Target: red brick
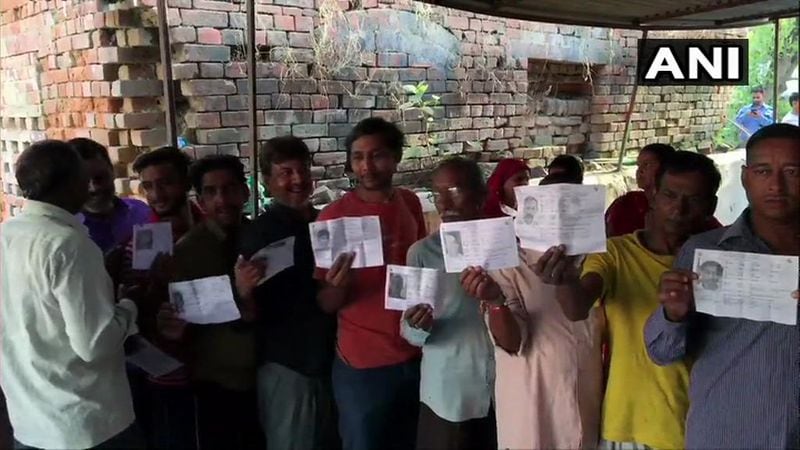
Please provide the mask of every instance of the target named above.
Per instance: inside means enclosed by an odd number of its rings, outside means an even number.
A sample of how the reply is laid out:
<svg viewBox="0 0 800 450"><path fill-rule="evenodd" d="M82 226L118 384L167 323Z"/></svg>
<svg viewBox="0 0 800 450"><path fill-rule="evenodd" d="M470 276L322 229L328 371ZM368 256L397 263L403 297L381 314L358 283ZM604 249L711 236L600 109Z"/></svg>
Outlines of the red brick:
<svg viewBox="0 0 800 450"><path fill-rule="evenodd" d="M295 17L290 16L279 15L274 17L275 27L277 30L290 31L295 31Z"/></svg>
<svg viewBox="0 0 800 450"><path fill-rule="evenodd" d="M313 31L314 27L314 21L312 17L304 16L296 16L295 19L295 27L296 31L305 32L309 32Z"/></svg>
<svg viewBox="0 0 800 450"><path fill-rule="evenodd" d="M213 28L198 28L197 31L197 42L202 44L222 45L222 36L221 31Z"/></svg>
<svg viewBox="0 0 800 450"><path fill-rule="evenodd" d="M186 115L186 123L188 128L219 128L221 125L220 114L216 112L208 112L206 113L190 113Z"/></svg>

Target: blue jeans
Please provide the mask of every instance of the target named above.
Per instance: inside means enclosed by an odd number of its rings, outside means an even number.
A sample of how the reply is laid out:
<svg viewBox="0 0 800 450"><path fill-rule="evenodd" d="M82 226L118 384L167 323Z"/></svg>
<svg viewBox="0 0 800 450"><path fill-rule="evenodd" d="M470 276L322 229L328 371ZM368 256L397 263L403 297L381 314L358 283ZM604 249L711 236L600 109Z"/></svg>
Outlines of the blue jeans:
<svg viewBox="0 0 800 450"><path fill-rule="evenodd" d="M357 369L349 366L337 356L333 364L332 379L335 400L339 411L339 428L344 450L378 450L391 449L406 450L415 448L419 405L420 360L416 359L405 363L383 367L367 369Z"/></svg>
<svg viewBox="0 0 800 450"><path fill-rule="evenodd" d="M137 450L146 448L146 444L136 423L134 423L124 430L115 436L92 448L98 450ZM14 450L38 450L34 447L29 447L14 440Z"/></svg>

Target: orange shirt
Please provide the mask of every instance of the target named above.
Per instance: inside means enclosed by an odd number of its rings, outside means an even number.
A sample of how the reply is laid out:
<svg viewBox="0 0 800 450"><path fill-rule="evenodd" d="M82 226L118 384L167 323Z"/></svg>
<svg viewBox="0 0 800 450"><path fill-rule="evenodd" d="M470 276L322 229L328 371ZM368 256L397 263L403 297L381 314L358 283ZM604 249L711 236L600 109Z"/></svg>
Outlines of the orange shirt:
<svg viewBox="0 0 800 450"><path fill-rule="evenodd" d="M400 335L401 311L389 311L384 308L384 294L386 266L355 269L347 303L338 311L338 327L337 350L340 357L349 365L356 368L373 368L403 363L420 356L420 349L411 345ZM323 221L346 217L379 216L383 238L384 264L405 265L407 252L411 245L427 235L420 201L413 192L398 188L391 200L381 203L369 203L362 200L353 192L348 193L341 199L329 205L320 213L318 220ZM324 279L327 269L317 268L315 274L316 279Z"/></svg>

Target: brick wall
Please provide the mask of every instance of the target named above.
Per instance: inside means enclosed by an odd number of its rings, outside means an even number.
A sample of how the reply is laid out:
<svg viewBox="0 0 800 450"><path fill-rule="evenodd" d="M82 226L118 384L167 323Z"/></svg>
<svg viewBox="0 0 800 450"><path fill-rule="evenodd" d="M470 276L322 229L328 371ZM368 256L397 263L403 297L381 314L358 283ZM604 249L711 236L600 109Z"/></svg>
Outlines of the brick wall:
<svg viewBox="0 0 800 450"><path fill-rule="evenodd" d="M344 139L355 122L374 115L398 122L407 133L408 147L397 183L417 184L441 155L468 154L486 162L513 155L541 165L558 153L570 152L588 157L614 158L618 153L624 125L623 118L633 87L638 32L546 24L494 18L401 0L363 0L351 4L337 0L257 0L257 103L260 140L288 133L304 138L313 152L314 176L329 184L346 185ZM46 135L53 138L91 137L109 146L117 169L118 189L125 194L137 190L128 165L137 154L165 142L153 0L127 0L115 3L53 0L3 1L0 31L0 74L3 79L0 148L3 160L3 186L10 204L16 203L11 163L25 144ZM248 120L244 37L245 9L240 1L167 0L181 132L194 156L222 153L246 157ZM672 143L683 148L708 151L730 92L727 88L640 88L632 123L630 148L635 149L652 142ZM426 104L409 104L407 86L427 82ZM740 31L710 34L743 35Z"/></svg>

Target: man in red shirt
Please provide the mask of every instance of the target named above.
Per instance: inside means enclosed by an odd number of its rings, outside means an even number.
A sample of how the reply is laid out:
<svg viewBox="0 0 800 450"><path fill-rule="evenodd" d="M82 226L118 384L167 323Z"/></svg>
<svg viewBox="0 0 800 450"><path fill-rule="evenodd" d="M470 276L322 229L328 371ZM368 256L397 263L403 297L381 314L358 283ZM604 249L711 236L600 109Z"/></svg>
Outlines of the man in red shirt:
<svg viewBox="0 0 800 450"><path fill-rule="evenodd" d="M395 449L414 448L419 400L419 349L410 345L399 335L401 312L384 310L385 266L351 270L354 254L343 254L338 257L330 270L316 269L315 277L323 283L317 298L322 310L338 313L337 357L334 362L332 378L335 399L339 410L339 426L344 448L348 450ZM403 134L396 126L379 118L369 118L356 125L346 141L349 166L358 182L357 188L323 210L317 220L322 221L346 217L379 216L380 220L385 264L404 265L409 247L427 234L420 202L415 194L407 190L392 187L392 179L402 158Z"/></svg>

